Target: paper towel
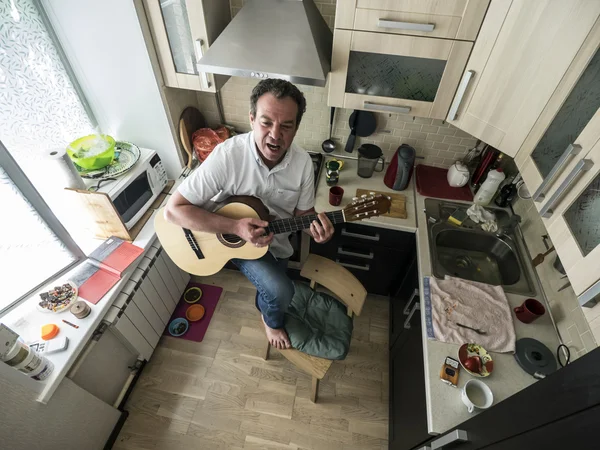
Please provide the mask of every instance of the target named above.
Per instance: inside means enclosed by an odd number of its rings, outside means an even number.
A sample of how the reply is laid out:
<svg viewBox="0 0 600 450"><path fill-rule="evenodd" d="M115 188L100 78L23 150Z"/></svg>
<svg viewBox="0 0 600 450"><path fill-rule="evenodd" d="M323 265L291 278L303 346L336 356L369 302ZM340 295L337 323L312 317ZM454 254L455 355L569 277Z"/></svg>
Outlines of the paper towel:
<svg viewBox="0 0 600 450"><path fill-rule="evenodd" d="M49 179L54 187L59 189L68 188L86 189L84 182L64 148L57 148L44 151L44 171L46 172Z"/></svg>

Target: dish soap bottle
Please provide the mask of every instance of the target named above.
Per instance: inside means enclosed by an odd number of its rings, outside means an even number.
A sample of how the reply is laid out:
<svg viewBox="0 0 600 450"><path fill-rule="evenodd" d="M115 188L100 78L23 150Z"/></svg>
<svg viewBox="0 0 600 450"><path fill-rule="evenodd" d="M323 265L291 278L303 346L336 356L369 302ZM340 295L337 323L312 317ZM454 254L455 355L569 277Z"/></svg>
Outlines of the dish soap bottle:
<svg viewBox="0 0 600 450"><path fill-rule="evenodd" d="M505 178L505 174L501 168L499 168L489 172L485 181L477 192L474 199L474 203L480 205L485 206L489 204L497 191L499 186Z"/></svg>

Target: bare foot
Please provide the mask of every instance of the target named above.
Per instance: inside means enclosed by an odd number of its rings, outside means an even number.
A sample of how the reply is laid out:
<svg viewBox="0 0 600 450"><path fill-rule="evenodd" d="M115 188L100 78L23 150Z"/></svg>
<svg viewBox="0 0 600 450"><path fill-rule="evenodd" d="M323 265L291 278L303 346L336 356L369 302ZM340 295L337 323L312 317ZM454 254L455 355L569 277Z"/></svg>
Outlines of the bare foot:
<svg viewBox="0 0 600 450"><path fill-rule="evenodd" d="M278 349L287 349L291 348L291 344L287 335L287 334L283 328L279 329L274 329L269 327L266 323L263 316L261 315L262 320L265 327L266 332L269 343L273 346Z"/></svg>

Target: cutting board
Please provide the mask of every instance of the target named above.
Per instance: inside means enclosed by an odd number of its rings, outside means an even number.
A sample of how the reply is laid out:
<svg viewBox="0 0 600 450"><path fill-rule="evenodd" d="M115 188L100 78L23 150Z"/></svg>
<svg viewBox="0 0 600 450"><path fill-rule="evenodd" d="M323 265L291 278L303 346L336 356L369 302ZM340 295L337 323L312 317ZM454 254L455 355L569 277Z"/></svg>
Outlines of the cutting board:
<svg viewBox="0 0 600 450"><path fill-rule="evenodd" d="M364 194L369 195L371 191L377 194L381 194L390 197L392 202L391 205L390 212L383 215L389 217L405 219L408 217L406 207L406 199L405 195L401 194L369 190L361 189L356 189L356 196L359 197Z"/></svg>
<svg viewBox="0 0 600 450"><path fill-rule="evenodd" d="M416 168L416 187L418 192L423 196L454 200L473 201L473 196L468 186L460 187L452 187L448 184L447 177L448 170L440 168L424 165L418 165Z"/></svg>

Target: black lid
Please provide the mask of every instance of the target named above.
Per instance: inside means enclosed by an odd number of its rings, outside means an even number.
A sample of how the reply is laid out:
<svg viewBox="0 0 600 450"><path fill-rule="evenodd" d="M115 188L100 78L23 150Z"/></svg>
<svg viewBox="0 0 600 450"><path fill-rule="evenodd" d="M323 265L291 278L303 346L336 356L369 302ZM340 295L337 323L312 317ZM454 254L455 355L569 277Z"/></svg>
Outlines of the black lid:
<svg viewBox="0 0 600 450"><path fill-rule="evenodd" d="M382 149L377 146L373 144L363 144L358 148L358 153L362 156L368 159L376 159L382 156Z"/></svg>

